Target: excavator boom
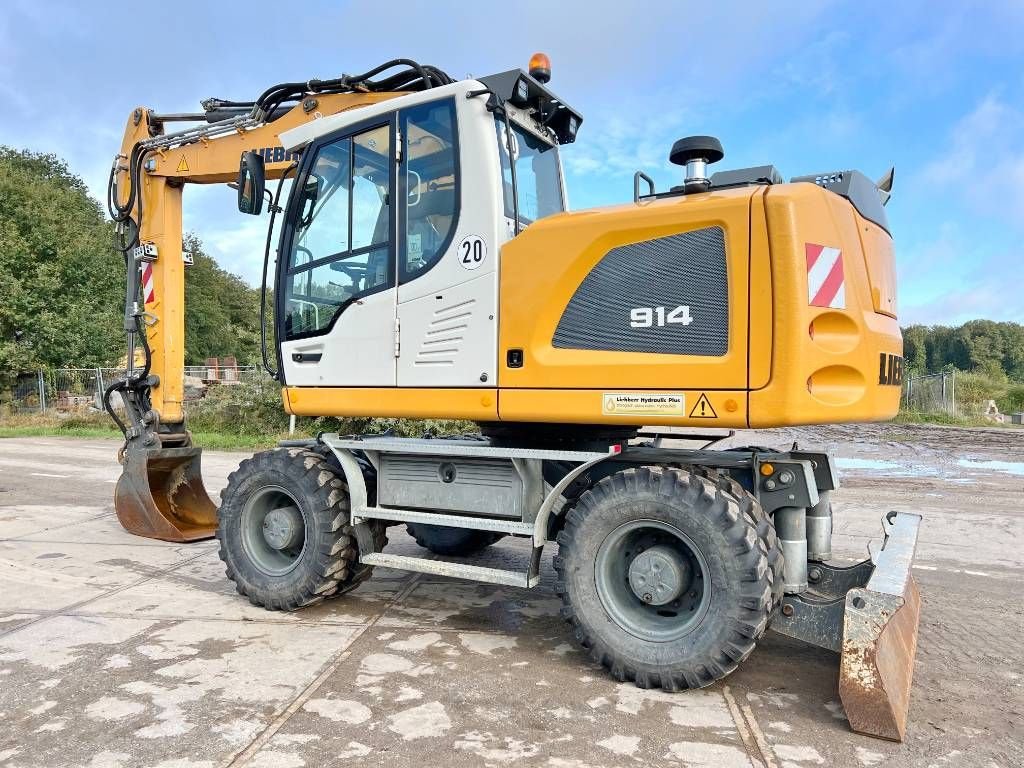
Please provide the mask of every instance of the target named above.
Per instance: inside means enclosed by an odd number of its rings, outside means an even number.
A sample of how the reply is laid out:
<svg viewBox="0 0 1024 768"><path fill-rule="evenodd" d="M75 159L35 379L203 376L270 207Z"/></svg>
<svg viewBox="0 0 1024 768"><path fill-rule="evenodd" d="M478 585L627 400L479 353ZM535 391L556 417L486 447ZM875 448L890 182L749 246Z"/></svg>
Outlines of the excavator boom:
<svg viewBox="0 0 1024 768"><path fill-rule="evenodd" d="M183 411L184 381L185 281L188 258L183 252L182 197L184 184L221 184L236 181L240 158L246 152L258 153L265 165L267 178L278 179L295 163L296 155L283 149L278 134L317 119L400 96L401 92L363 90L339 92L311 93L290 108L271 106L265 112L255 103L246 115L233 112L215 115L224 119L173 133L163 133L169 119L141 106L132 111L111 173L110 206L120 234L127 275L125 330L128 336L130 368L135 361L135 345L142 345L146 362L141 370L129 370L127 380L115 383L106 394L107 408L125 433L125 445L119 456L123 469L115 491L115 509L123 528L136 535L176 542L196 541L214 536L216 529L216 507L203 486L200 468L201 449L192 446ZM115 391L121 396L127 418L122 422L109 402ZM349 78L353 87L364 78Z"/></svg>

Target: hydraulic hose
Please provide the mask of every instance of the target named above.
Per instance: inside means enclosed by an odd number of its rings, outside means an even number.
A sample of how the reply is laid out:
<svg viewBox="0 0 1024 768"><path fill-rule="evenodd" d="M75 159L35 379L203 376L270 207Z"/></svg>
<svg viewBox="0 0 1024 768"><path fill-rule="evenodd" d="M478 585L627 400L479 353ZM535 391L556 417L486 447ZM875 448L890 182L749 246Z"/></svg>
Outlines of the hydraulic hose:
<svg viewBox="0 0 1024 768"><path fill-rule="evenodd" d="M420 91L454 82L445 72L431 65L422 65L410 59L394 59L358 75L346 75L332 79L281 83L267 89L251 104L265 115L270 115L285 102L296 101L309 93L341 93L362 90L374 92L385 91ZM372 78L396 67L405 67L402 71L375 82ZM215 100L218 104L232 103L240 106L247 103Z"/></svg>

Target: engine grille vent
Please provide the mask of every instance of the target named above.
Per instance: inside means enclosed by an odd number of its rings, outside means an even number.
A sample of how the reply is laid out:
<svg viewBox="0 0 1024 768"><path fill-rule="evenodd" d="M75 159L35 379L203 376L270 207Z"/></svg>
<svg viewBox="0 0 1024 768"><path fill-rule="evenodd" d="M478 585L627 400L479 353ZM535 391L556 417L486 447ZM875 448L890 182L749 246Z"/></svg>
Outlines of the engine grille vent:
<svg viewBox="0 0 1024 768"><path fill-rule="evenodd" d="M724 231L719 227L709 227L619 247L608 251L580 284L561 317L553 337L553 346L558 348L659 353L681 355L723 356L728 350L729 318L727 270ZM649 325L636 326L633 313L638 308L653 319ZM675 310L687 306L688 314Z"/></svg>

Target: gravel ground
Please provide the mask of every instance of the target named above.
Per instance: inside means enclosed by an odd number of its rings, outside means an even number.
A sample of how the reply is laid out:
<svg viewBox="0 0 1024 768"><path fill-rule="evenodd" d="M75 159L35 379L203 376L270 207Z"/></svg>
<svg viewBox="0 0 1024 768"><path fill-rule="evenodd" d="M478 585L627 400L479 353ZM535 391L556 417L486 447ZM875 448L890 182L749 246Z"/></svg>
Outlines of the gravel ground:
<svg viewBox="0 0 1024 768"><path fill-rule="evenodd" d="M814 766L969 766L1009 768L1024 765L1024 675L1022 575L1024 571L1024 431L889 425L859 425L740 433L731 442L829 447L841 460L843 487L835 494L837 559L845 563L861 557L885 509L908 510L924 514L915 572L924 601L907 742L897 745L851 734L837 701L836 656L771 634L728 680L703 691L668 694L617 684L579 652L559 616L548 552L539 588L527 591L380 570L352 595L294 614L273 614L251 606L226 580L213 543L174 545L134 538L121 531L112 512L115 443L50 439L0 439L0 766L180 767L519 765L575 768L640 765L809 767ZM241 454L205 453L204 471L210 492L219 492ZM504 541L487 552L480 564L498 566L524 562L521 542ZM391 528L389 551L414 554L417 546L398 528Z"/></svg>

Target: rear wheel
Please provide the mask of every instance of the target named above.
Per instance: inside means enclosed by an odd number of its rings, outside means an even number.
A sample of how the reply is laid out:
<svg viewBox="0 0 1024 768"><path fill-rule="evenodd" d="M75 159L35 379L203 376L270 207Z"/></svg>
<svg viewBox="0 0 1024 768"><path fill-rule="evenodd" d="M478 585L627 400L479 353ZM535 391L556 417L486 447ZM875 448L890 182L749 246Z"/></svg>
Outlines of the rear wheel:
<svg viewBox="0 0 1024 768"><path fill-rule="evenodd" d="M252 603L272 610L294 610L351 590L368 577L372 569L358 564L358 548L350 521L348 489L343 476L320 455L309 450L294 448L262 452L244 461L230 476L218 514L217 538L228 578L235 582L238 592L248 597ZM386 544L382 527L374 528L378 551Z"/></svg>
<svg viewBox="0 0 1024 768"><path fill-rule="evenodd" d="M736 501L744 515L755 525L767 559L772 582L773 612L780 606L784 595L784 582L783 578L784 556L772 520L764 511L757 499L732 477L725 473L701 467L696 469L697 474L707 478L722 491L731 495Z"/></svg>
<svg viewBox="0 0 1024 768"><path fill-rule="evenodd" d="M424 524L410 524L406 525L408 532L416 541L418 545L436 554L444 556L467 556L475 554L504 537L502 533Z"/></svg>
<svg viewBox="0 0 1024 768"><path fill-rule="evenodd" d="M619 680L632 680L641 688L660 687L670 690L704 687L727 675L750 654L766 629L772 605L772 582L766 555L753 520L742 512L735 498L703 477L678 469L646 467L621 471L603 479L581 497L568 514L565 526L558 536L559 551L554 561L563 615L573 627L577 640Z"/></svg>

